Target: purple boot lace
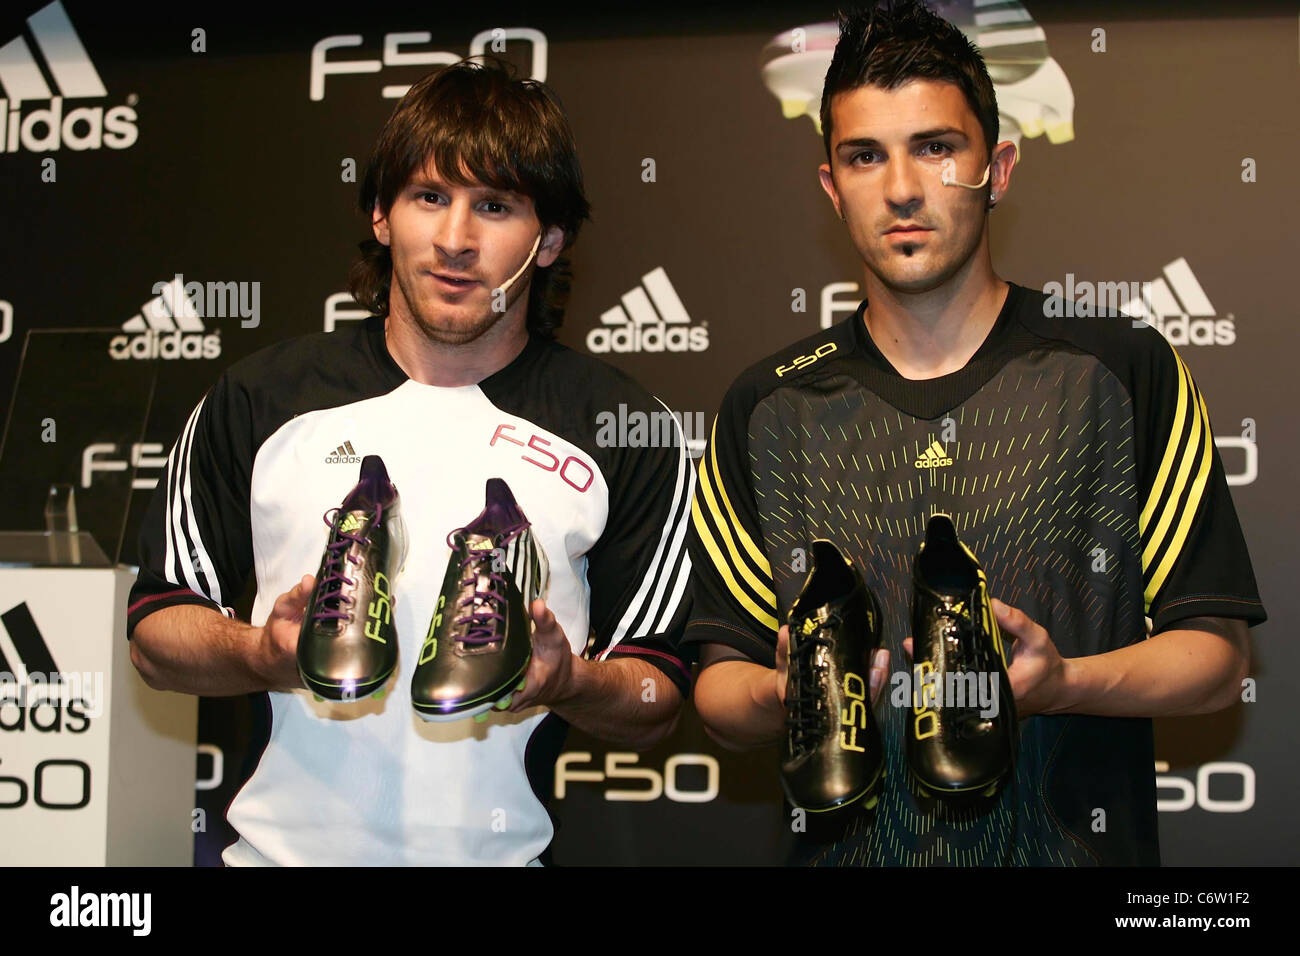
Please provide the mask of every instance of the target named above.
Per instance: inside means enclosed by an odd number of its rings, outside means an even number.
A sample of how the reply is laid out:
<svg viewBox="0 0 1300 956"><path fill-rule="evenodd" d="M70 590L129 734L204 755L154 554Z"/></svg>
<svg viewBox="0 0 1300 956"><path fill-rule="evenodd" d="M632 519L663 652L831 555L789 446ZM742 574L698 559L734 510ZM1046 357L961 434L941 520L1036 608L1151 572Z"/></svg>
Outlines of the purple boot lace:
<svg viewBox="0 0 1300 956"><path fill-rule="evenodd" d="M458 627L465 626L464 636L455 638L465 644L479 646L504 639L504 629L494 626L494 622L505 623L505 616L500 612L504 605L506 590L505 577L491 568L495 550L468 550L466 556L461 559L461 572L460 587L476 586L471 594L460 601L458 608L469 610L460 614L453 623ZM499 538L493 538L497 548L501 548L529 526L524 525L504 531ZM465 536L465 528L453 530L448 536L447 543L454 551L457 547L453 539L458 535ZM487 577L487 590L479 590L477 582L485 573Z"/></svg>
<svg viewBox="0 0 1300 956"><path fill-rule="evenodd" d="M368 537L363 538L351 531L340 531L327 546L321 579L317 583L317 595L316 610L312 617L314 622L347 619L351 612L342 609L341 605L343 601L350 607L355 599L341 594L344 586L354 586L356 582L346 575L345 558L355 564L360 564L360 559L350 553L352 544L367 546L372 543ZM335 517L340 509L334 508L327 511L323 517L327 526L333 529ZM382 504L377 504L373 524L378 524L382 516Z"/></svg>

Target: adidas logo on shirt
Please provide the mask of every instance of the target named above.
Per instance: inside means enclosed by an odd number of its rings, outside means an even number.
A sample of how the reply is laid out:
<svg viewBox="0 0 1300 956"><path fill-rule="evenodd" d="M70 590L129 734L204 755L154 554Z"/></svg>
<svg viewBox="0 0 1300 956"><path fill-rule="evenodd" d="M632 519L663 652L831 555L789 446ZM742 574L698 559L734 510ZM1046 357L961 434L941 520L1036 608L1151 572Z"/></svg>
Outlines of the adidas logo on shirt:
<svg viewBox="0 0 1300 956"><path fill-rule="evenodd" d="M361 460L350 441L346 441L324 458L326 464L359 464Z"/></svg>
<svg viewBox="0 0 1300 956"><path fill-rule="evenodd" d="M952 457L948 457L946 451L936 439L915 461L914 466L921 469L942 467L952 465L954 460Z"/></svg>
<svg viewBox="0 0 1300 956"><path fill-rule="evenodd" d="M53 152L64 146L77 151L102 148L127 149L138 141L137 112L130 106L81 106L64 113L64 99L106 98L107 91L59 0L55 0L26 19L29 28L56 89L52 90L24 36L20 35L0 47L0 152L17 152L20 147L33 152ZM20 111L23 101L48 101L48 107L31 110L24 116Z"/></svg>
<svg viewBox="0 0 1300 956"><path fill-rule="evenodd" d="M691 326L690 318L663 268L659 267L642 276L642 284L622 296L622 304L609 309L600 316L602 326L591 330L586 337L587 348L593 353L664 352L701 352L708 348L708 330L705 324Z"/></svg>
<svg viewBox="0 0 1300 956"><path fill-rule="evenodd" d="M113 336L109 344L109 355L114 359L216 359L221 353L220 333L207 331L192 300L186 295L183 283L178 276L163 288L162 294L144 304L139 313L123 323L122 331L133 334Z"/></svg>

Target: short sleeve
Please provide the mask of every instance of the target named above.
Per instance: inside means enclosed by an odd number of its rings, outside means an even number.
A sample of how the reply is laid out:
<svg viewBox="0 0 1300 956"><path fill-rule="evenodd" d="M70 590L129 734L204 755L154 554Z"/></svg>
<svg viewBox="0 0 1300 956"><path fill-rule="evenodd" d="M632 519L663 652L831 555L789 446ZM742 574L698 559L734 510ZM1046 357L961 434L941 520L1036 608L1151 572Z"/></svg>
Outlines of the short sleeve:
<svg viewBox="0 0 1300 956"><path fill-rule="evenodd" d="M192 412L168 457L166 467L147 509L140 536L140 569L131 591L128 612L128 637L145 616L166 607L190 603L210 607L230 617L234 612L228 608L239 596L253 566L249 506L252 453L251 419L246 395L223 376Z"/></svg>
<svg viewBox="0 0 1300 956"><path fill-rule="evenodd" d="M1159 334L1138 393L1145 396L1146 407L1134 409L1148 440L1139 435L1140 515L1144 605L1157 633L1187 618L1201 616L1240 618L1254 624L1266 619L1247 549L1214 439L1206 403L1184 361Z"/></svg>
<svg viewBox="0 0 1300 956"><path fill-rule="evenodd" d="M752 403L745 400L746 390L735 386L729 391L716 418L699 472L699 481L692 512L690 547L694 571L695 604L685 640L691 644L715 643L729 646L768 666L773 666L779 625L771 565L763 546L749 457L748 421Z"/></svg>
<svg viewBox="0 0 1300 956"><path fill-rule="evenodd" d="M604 533L588 553L591 619L600 659L635 657L663 671L687 698L691 688L690 658L679 645L691 609L690 580L691 564L685 541L696 474L676 419L660 401L655 413L673 422L673 442L653 447L622 447L610 477L610 504Z"/></svg>

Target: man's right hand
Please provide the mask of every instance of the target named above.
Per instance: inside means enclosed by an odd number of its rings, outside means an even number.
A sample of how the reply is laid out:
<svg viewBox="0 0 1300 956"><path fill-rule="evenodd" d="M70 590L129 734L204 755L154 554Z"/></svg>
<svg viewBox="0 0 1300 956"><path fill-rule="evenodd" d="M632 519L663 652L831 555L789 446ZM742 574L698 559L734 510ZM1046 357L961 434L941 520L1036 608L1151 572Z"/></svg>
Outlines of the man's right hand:
<svg viewBox="0 0 1300 956"><path fill-rule="evenodd" d="M694 687L694 704L709 736L726 749L741 750L778 743L786 733L785 699L789 672L789 627L783 626L779 629L774 668L745 659L727 645L706 644L701 652L701 666ZM889 675L890 655L888 650L880 647L872 657L869 674L870 697L874 709Z"/></svg>
<svg viewBox="0 0 1300 956"><path fill-rule="evenodd" d="M284 690L299 689L303 686L297 663L297 647L303 619L315 582L313 575L304 575L298 584L277 598L266 623L262 629L262 672L271 687Z"/></svg>
<svg viewBox="0 0 1300 956"><path fill-rule="evenodd" d="M304 614L316 581L306 574L296 586L276 599L266 623L260 627L226 616L214 607L189 603L161 608L138 621L130 640L131 660L148 686L154 689L214 697L304 688L297 666L297 645Z"/></svg>

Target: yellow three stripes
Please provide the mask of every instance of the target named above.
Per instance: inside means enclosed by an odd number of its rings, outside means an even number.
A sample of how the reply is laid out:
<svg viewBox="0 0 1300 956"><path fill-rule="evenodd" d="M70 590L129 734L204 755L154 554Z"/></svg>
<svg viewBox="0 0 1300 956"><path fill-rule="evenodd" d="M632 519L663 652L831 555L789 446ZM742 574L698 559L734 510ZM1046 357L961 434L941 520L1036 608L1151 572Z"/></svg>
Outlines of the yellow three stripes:
<svg viewBox="0 0 1300 956"><path fill-rule="evenodd" d="M1175 417L1158 472L1140 517L1140 531L1144 535L1159 510L1158 519L1143 552L1143 567L1150 576L1143 595L1147 612L1182 550L1204 493L1212 462L1212 438L1205 404L1180 356L1174 352L1180 375ZM1158 565L1152 571L1151 566L1167 539L1170 543ZM1188 424L1190 416L1190 431L1187 441L1183 443L1178 440ZM1179 503L1190 482L1191 490L1185 505L1180 509Z"/></svg>
<svg viewBox="0 0 1300 956"><path fill-rule="evenodd" d="M710 453L699 473L698 492L692 504L692 513L694 526L716 567L736 599L757 622L771 631L778 630L775 595L771 585L772 573L770 563L740 522L726 492L717 463L715 419L709 445ZM720 547L709 526L709 518L717 528L726 550ZM738 572L749 588L742 586L734 572ZM741 552L742 547L749 561Z"/></svg>

